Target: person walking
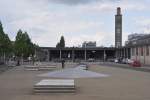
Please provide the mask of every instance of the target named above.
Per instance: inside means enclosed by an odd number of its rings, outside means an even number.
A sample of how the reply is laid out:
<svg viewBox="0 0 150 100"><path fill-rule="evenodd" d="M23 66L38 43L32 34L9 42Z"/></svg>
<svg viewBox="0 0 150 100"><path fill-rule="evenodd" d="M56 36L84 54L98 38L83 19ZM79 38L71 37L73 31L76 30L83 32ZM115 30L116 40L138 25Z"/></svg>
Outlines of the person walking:
<svg viewBox="0 0 150 100"><path fill-rule="evenodd" d="M62 69L64 69L65 65L65 60L63 59L61 63L62 63Z"/></svg>

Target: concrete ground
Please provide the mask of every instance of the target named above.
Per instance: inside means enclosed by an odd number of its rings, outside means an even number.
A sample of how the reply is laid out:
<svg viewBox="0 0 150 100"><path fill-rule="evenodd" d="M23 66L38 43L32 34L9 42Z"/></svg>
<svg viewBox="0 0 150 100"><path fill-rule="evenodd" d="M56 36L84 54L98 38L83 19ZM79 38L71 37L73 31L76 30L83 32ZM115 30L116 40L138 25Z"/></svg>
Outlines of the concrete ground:
<svg viewBox="0 0 150 100"><path fill-rule="evenodd" d="M33 91L33 85L38 82L42 79L45 79L40 77L35 76L42 73L46 73L48 71L25 71L23 66L18 66L5 72L0 74L0 100L150 100L150 73L146 72L138 71L129 69L125 69L116 67L108 67L101 65L90 65L89 70L105 74L109 74L110 76L109 77L95 78L85 78L75 79L76 89L77 87L76 93L59 93L39 94L35 94ZM58 68L56 69L60 69L60 65L58 63ZM68 67L71 65L65 65Z"/></svg>

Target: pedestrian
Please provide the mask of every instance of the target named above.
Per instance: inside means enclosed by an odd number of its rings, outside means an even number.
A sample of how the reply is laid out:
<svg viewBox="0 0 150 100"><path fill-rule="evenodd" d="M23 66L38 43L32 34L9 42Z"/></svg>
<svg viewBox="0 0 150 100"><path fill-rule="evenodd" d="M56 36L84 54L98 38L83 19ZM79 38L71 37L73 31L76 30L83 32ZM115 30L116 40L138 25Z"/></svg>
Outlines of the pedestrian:
<svg viewBox="0 0 150 100"><path fill-rule="evenodd" d="M65 60L62 60L61 64L62 62L62 69L64 69L65 65Z"/></svg>

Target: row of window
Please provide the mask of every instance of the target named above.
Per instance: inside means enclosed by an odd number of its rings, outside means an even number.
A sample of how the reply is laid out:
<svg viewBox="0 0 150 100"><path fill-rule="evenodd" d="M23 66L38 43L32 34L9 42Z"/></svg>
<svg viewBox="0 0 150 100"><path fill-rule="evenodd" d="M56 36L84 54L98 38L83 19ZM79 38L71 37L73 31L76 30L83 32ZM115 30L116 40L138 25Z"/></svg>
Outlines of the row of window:
<svg viewBox="0 0 150 100"><path fill-rule="evenodd" d="M150 51L150 47L149 46L145 46L143 47L142 45L141 47L138 47L132 48L132 49L131 53L132 51L132 56L136 56L134 55L139 56L145 56L143 55L149 56Z"/></svg>

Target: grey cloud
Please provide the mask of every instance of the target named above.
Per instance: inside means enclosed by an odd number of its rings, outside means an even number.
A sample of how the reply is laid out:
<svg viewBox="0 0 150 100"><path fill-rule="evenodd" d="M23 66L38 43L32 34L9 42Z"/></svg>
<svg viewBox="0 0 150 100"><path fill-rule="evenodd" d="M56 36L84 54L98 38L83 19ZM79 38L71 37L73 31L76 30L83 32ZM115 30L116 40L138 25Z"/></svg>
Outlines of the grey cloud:
<svg viewBox="0 0 150 100"><path fill-rule="evenodd" d="M51 2L63 4L71 5L82 4L94 2L101 1L103 0L50 0Z"/></svg>
<svg viewBox="0 0 150 100"><path fill-rule="evenodd" d="M54 3L62 4L71 5L85 4L96 2L117 2L122 0L47 0Z"/></svg>

